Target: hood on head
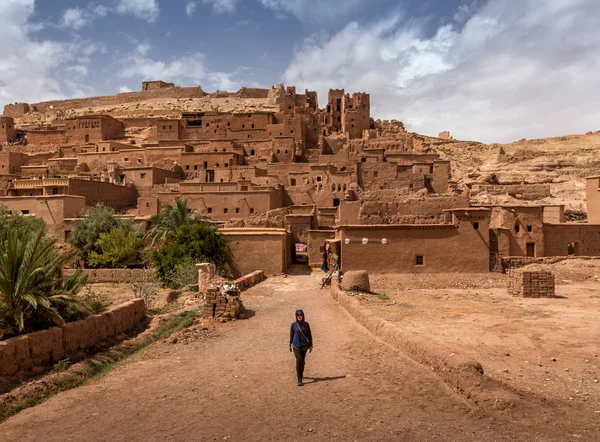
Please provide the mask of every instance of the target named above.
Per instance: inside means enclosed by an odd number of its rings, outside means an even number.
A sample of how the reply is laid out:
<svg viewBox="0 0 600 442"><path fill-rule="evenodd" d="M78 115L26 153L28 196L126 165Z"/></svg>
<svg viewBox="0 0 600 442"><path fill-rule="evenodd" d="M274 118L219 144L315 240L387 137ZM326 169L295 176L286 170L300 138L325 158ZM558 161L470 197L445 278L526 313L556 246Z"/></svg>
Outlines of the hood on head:
<svg viewBox="0 0 600 442"><path fill-rule="evenodd" d="M299 309L297 311L296 309L295 316L299 315L303 315L303 319L304 321L305 317L303 310Z"/></svg>

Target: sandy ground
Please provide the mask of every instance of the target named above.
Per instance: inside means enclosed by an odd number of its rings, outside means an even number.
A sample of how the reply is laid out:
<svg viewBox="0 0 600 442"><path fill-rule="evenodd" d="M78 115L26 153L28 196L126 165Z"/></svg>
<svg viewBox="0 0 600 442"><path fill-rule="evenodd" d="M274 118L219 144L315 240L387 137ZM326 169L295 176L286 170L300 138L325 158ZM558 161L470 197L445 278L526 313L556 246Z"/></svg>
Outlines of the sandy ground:
<svg viewBox="0 0 600 442"><path fill-rule="evenodd" d="M557 298L547 299L512 298L506 291L507 275L387 275L372 278L372 290L388 295L389 300L382 300L375 296L360 296L361 302L387 320L398 324L416 334L426 336L469 355L481 362L487 374L517 388L530 391L542 397L586 408L600 419L600 284L596 281L599 263L572 261L544 267L555 270L557 278Z"/></svg>
<svg viewBox="0 0 600 442"><path fill-rule="evenodd" d="M377 340L359 325L334 301L326 290L319 290L319 274L270 278L243 294L245 305L252 313L250 319L218 326L219 337L196 341L189 344L157 345L102 378L80 388L63 393L40 405L23 412L0 425L0 441L43 441L195 440L370 440L445 440L449 441L500 440L592 440L598 433L584 422L575 423L568 417L563 421L550 420L542 414L533 418L484 413L455 395L427 368L419 365ZM296 387L293 356L288 351L289 325L298 306L304 309L313 330L315 349L308 357L305 387Z"/></svg>

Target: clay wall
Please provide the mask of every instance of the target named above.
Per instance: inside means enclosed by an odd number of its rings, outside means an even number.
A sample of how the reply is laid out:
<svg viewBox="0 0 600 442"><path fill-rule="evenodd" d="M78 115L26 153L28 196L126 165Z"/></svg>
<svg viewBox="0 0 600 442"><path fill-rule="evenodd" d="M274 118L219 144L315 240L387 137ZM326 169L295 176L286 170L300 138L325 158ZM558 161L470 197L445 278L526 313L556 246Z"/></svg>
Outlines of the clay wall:
<svg viewBox="0 0 600 442"><path fill-rule="evenodd" d="M8 104L4 106L3 114L8 117L15 118L19 118L30 111L30 106L26 103L16 103L12 104Z"/></svg>
<svg viewBox="0 0 600 442"><path fill-rule="evenodd" d="M254 214L262 213L267 211L281 207L281 191L277 189L269 189L271 190L248 191L196 192L162 193L158 193L157 196L161 204L167 204L174 205L173 199L176 197L187 199L190 208L198 210L200 214L208 216L211 219L217 221L227 221L232 218L242 218Z"/></svg>
<svg viewBox="0 0 600 442"><path fill-rule="evenodd" d="M87 206L94 206L101 204L112 207L117 210L119 210L134 206L137 199L135 188L131 186L115 185L111 183L74 179L70 179L67 191L69 195L76 195L85 197Z"/></svg>
<svg viewBox="0 0 600 442"><path fill-rule="evenodd" d="M41 366L49 367L65 358L77 359L84 352L104 340L114 338L135 328L146 315L146 308L143 299L136 299L116 307L104 313L90 316L82 320L65 324L60 327L54 327L9 339L4 341L0 341L0 376L9 377L21 372L27 372L34 367Z"/></svg>
<svg viewBox="0 0 600 442"><path fill-rule="evenodd" d="M258 270L263 270L265 274L269 276L278 275L286 271L289 262L291 258L291 251L289 247L288 235L285 229L221 229L220 232L231 242L229 243L233 257L232 271L236 277Z"/></svg>
<svg viewBox="0 0 600 442"><path fill-rule="evenodd" d="M433 195L425 197L415 197L403 196L392 190L375 191L362 193L362 208L361 202L351 203L346 202L342 203L341 222L353 220L356 213L356 207L360 207L359 220L361 224L436 223L442 222L444 218L444 211L459 207L466 207L470 206L468 195ZM350 209L346 206L353 206L355 209Z"/></svg>
<svg viewBox="0 0 600 442"><path fill-rule="evenodd" d="M342 102L343 110L341 131L347 133L351 139L358 139L362 138L363 131L370 129L370 98L369 94L359 93L354 93L351 98L347 95L344 96Z"/></svg>
<svg viewBox="0 0 600 442"><path fill-rule="evenodd" d="M509 256L546 256L544 240L543 217L543 207L539 206L532 207L516 206L510 207L493 207L492 212L490 226L493 229L505 229L510 239Z"/></svg>
<svg viewBox="0 0 600 442"><path fill-rule="evenodd" d="M600 176L595 176L593 177L588 177L586 181L586 194L587 210L588 222L594 224L600 223Z"/></svg>
<svg viewBox="0 0 600 442"><path fill-rule="evenodd" d="M97 116L92 116L66 120L66 143L78 144L91 143L117 138L124 135L125 128L122 122L107 115L99 115Z"/></svg>
<svg viewBox="0 0 600 442"><path fill-rule="evenodd" d="M161 205L159 199L154 196L146 196L138 198L137 203L137 212L138 216L146 217L151 216L157 215L161 209Z"/></svg>
<svg viewBox="0 0 600 442"><path fill-rule="evenodd" d="M146 159L145 164L160 168L169 170L173 168L175 163L181 164L181 157L183 152L181 146L176 146L174 147L153 147L144 149Z"/></svg>
<svg viewBox="0 0 600 442"><path fill-rule="evenodd" d="M230 121L229 130L234 131L239 131L255 129L266 130L267 126L273 122L273 116L269 113L249 113L245 114L231 114Z"/></svg>
<svg viewBox="0 0 600 442"><path fill-rule="evenodd" d="M26 132L27 141L28 145L36 146L55 145L59 145L64 144L68 141L65 134L65 130L61 129L56 129L54 130L31 130Z"/></svg>
<svg viewBox="0 0 600 442"><path fill-rule="evenodd" d="M154 126L156 129L156 141L165 140L180 140L179 127L179 120L156 120L155 124L146 126L144 127L149 127Z"/></svg>
<svg viewBox="0 0 600 442"><path fill-rule="evenodd" d="M91 152L87 153L83 152L77 155L78 167L87 167L90 172L99 172L107 170L112 164L122 167L126 167L143 166L147 164L154 164L152 166L159 167L160 161L147 162L147 156L150 152L146 149L131 149L112 152ZM164 161L173 165L173 159L169 159ZM161 155L160 158L166 158Z"/></svg>
<svg viewBox="0 0 600 442"><path fill-rule="evenodd" d="M149 91L166 88L171 88L175 87L175 83L168 83L160 80L158 81L150 81L142 82L142 91Z"/></svg>
<svg viewBox="0 0 600 442"><path fill-rule="evenodd" d="M144 269L132 269L116 268L114 269L83 269L83 273L87 278L88 284L101 283L126 283L144 278L147 271ZM76 271L75 269L65 269L63 273L65 277L71 277Z"/></svg>
<svg viewBox="0 0 600 442"><path fill-rule="evenodd" d="M16 133L15 129L14 120L12 117L4 116L0 116L0 144L8 142L14 140Z"/></svg>
<svg viewBox="0 0 600 442"><path fill-rule="evenodd" d="M65 237L63 223L64 219L77 217L81 211L85 208L86 204L85 198L80 196L68 195L59 195L49 196L17 197L4 197L0 198L0 205L6 206L9 210L21 212L30 215L39 217L43 219L47 225L49 234L60 241L64 241Z"/></svg>
<svg viewBox="0 0 600 442"><path fill-rule="evenodd" d="M22 166L26 165L29 159L29 158L26 154L8 151L8 150L0 150L0 174L10 174L17 173L21 172Z"/></svg>
<svg viewBox="0 0 600 442"><path fill-rule="evenodd" d="M596 224L544 224L543 229L544 243L545 247L543 255L536 256L565 256L569 255L580 256L600 256L600 225Z"/></svg>
<svg viewBox="0 0 600 442"><path fill-rule="evenodd" d="M294 162L296 158L295 153L295 143L293 138L289 137L274 137L272 140L272 152L274 157L277 162L285 163L289 163Z"/></svg>
<svg viewBox="0 0 600 442"><path fill-rule="evenodd" d="M308 260L309 266L314 267L320 267L322 264L322 256L324 252L324 244L326 240L330 239L334 239L336 234L335 230L308 230Z"/></svg>
<svg viewBox="0 0 600 442"><path fill-rule="evenodd" d="M374 226L340 226L342 271L355 270L365 270L372 273L440 273L449 272L484 273L489 271L489 239L488 220L489 214L486 210L472 213L462 211L454 213L455 224L422 226L406 225ZM368 240L366 244L362 244L364 239ZM385 239L386 245L381 241Z"/></svg>
<svg viewBox="0 0 600 442"><path fill-rule="evenodd" d="M207 140L218 138L228 138L228 126L230 123L231 114L203 113L197 115L183 114L183 118L179 123L179 133L180 139L191 140Z"/></svg>
<svg viewBox="0 0 600 442"><path fill-rule="evenodd" d="M446 193L448 189L448 182L450 178L451 174L451 170L450 161L438 161L433 162L433 174L431 178L431 190L433 193L442 194Z"/></svg>
<svg viewBox="0 0 600 442"><path fill-rule="evenodd" d="M169 170L153 167L142 167L138 168L127 168L119 169L120 178L125 178L128 182L132 182L136 188L148 188L158 184L166 184L167 179L178 180L182 178L181 174L177 172Z"/></svg>

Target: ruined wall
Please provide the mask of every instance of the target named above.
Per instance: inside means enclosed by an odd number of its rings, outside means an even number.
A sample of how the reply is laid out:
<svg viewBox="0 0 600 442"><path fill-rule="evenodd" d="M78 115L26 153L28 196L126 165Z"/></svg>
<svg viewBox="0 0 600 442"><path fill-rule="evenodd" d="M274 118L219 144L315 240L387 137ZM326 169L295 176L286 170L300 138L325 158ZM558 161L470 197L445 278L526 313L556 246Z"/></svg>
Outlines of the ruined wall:
<svg viewBox="0 0 600 442"><path fill-rule="evenodd" d="M3 115L13 118L19 118L30 111L30 106L26 103L16 103L12 104L8 104L4 106Z"/></svg>
<svg viewBox="0 0 600 442"><path fill-rule="evenodd" d="M410 226L340 226L342 271L355 270L366 270L372 273L440 273L449 272L482 273L489 271L489 247L488 212L483 211L467 216L465 212L455 214L455 223L446 225ZM366 244L362 244L364 239L368 240Z"/></svg>
<svg viewBox="0 0 600 442"><path fill-rule="evenodd" d="M134 206L137 200L136 189L132 186L125 186L102 182L72 179L69 182L67 193L71 195L77 195L85 197L87 206L94 206L101 203L119 210Z"/></svg>
<svg viewBox="0 0 600 442"><path fill-rule="evenodd" d="M68 357L72 359L79 359L84 352L104 340L110 339L134 329L146 315L146 308L143 299L136 299L116 307L104 313L90 316L83 320L68 323L60 327L54 327L9 339L4 341L0 341L0 376L10 377L19 372L27 372L34 367L43 366L50 367L59 361Z"/></svg>
<svg viewBox="0 0 600 442"><path fill-rule="evenodd" d="M221 229L219 232L223 234L230 242L230 246L233 257L233 262L232 269L236 277L258 270L263 270L266 275L270 276L280 274L286 270L291 254L289 248L288 235L285 229Z"/></svg>

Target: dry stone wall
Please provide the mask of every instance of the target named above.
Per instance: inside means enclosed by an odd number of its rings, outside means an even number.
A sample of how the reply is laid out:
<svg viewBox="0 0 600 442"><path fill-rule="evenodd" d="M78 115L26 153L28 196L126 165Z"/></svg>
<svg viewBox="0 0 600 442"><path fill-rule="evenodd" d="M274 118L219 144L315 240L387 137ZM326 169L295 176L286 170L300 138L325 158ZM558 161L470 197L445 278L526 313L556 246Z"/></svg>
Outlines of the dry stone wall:
<svg viewBox="0 0 600 442"><path fill-rule="evenodd" d="M73 358L102 341L130 331L146 316L146 308L143 299L135 299L114 308L104 313L90 316L82 320L65 324L61 327L54 327L9 339L4 341L0 341L0 377L10 377L19 372L26 372L37 366L47 366L55 363L67 357Z"/></svg>
<svg viewBox="0 0 600 442"><path fill-rule="evenodd" d="M82 273L88 277L87 283L123 283L140 280L145 277L145 269L84 269ZM65 277L70 277L75 273L76 269L65 269L64 272Z"/></svg>

